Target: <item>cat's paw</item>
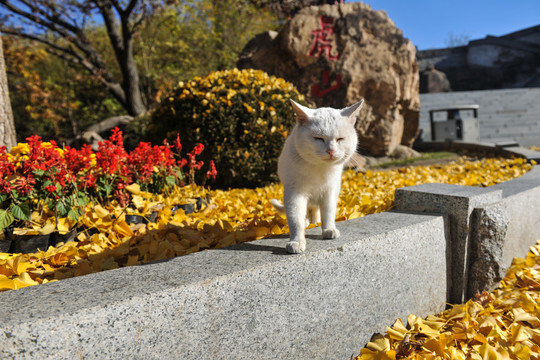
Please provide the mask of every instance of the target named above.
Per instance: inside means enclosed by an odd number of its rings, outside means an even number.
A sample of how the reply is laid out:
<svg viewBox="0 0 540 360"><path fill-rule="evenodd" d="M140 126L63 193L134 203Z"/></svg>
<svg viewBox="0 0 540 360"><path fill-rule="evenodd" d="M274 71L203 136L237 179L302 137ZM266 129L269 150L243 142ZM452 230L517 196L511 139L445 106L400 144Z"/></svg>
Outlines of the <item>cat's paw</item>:
<svg viewBox="0 0 540 360"><path fill-rule="evenodd" d="M340 233L338 229L334 228L335 229L324 229L322 232L323 239L334 239L339 237L340 235Z"/></svg>
<svg viewBox="0 0 540 360"><path fill-rule="evenodd" d="M292 254L298 254L306 250L306 243L305 241L301 242L297 241L289 241L286 246L287 253L288 252Z"/></svg>

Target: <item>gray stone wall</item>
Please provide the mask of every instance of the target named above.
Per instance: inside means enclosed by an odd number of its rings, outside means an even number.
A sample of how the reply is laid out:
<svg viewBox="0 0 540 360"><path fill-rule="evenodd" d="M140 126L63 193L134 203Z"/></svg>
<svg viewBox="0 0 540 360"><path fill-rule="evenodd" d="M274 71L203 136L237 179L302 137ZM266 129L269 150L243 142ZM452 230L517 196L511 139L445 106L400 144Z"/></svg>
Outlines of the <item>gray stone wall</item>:
<svg viewBox="0 0 540 360"><path fill-rule="evenodd" d="M419 126L422 131L422 140L431 141L431 134L429 118L429 110L454 106L476 104L480 106L478 112L480 141L491 143L513 140L524 146L540 146L540 88L490 90L427 94L420 94L420 101L421 105Z"/></svg>

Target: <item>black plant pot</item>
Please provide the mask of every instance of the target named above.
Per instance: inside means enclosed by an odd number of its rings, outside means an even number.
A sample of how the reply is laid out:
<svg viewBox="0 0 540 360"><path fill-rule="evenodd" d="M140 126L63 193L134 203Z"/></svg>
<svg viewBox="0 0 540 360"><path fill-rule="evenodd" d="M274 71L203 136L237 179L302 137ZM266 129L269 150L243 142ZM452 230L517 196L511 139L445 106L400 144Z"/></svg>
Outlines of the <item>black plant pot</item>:
<svg viewBox="0 0 540 360"><path fill-rule="evenodd" d="M140 215L125 215L125 222L128 224L135 224L133 225L144 223L144 217Z"/></svg>
<svg viewBox="0 0 540 360"><path fill-rule="evenodd" d="M185 214L190 214L195 212L195 205L197 204L180 204L178 205L174 205L171 210L172 210L172 215L174 215L175 214L177 210L182 209L184 210Z"/></svg>
<svg viewBox="0 0 540 360"><path fill-rule="evenodd" d="M0 240L0 253L8 253L10 249L12 241L11 239L6 238L2 240Z"/></svg>
<svg viewBox="0 0 540 360"><path fill-rule="evenodd" d="M196 203L183 204L173 205L172 209L173 216L178 209L183 209L185 213L185 214L189 214L193 213L202 209L203 205L208 205L210 200L208 196L206 198L200 197L195 198L196 202Z"/></svg>
<svg viewBox="0 0 540 360"><path fill-rule="evenodd" d="M59 232L55 232L50 234L49 246L53 246L53 247L62 242L65 243L69 241L76 241L76 238L79 233L78 229L75 228L65 234L60 234Z"/></svg>
<svg viewBox="0 0 540 360"><path fill-rule="evenodd" d="M0 240L0 252L5 253L9 252L11 246L12 240L12 235L13 230L8 228L9 229L4 229L4 230L3 234L0 234L1 239Z"/></svg>
<svg viewBox="0 0 540 360"><path fill-rule="evenodd" d="M130 214L132 215L125 215L125 222L128 224L135 224L133 225L144 223L144 224L153 223L157 220L158 214L157 210L152 212L152 213L146 215L146 216Z"/></svg>
<svg viewBox="0 0 540 360"><path fill-rule="evenodd" d="M87 238L89 238L93 235L99 233L99 230L96 228L88 228L84 226L82 226L77 229L78 234L83 233L85 234Z"/></svg>
<svg viewBox="0 0 540 360"><path fill-rule="evenodd" d="M12 234L12 240L9 252L14 253L33 253L39 250L47 251L51 235L52 234L42 235L18 235Z"/></svg>

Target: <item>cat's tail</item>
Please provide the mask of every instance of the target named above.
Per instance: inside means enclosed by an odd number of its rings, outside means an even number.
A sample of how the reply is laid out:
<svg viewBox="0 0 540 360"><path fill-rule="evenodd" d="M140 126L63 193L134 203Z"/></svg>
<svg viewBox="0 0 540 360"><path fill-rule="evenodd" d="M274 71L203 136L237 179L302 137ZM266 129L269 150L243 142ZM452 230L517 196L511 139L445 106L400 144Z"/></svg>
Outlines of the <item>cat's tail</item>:
<svg viewBox="0 0 540 360"><path fill-rule="evenodd" d="M283 214L285 214L285 206L282 204L276 199L271 199L270 201L271 203L278 212L278 213Z"/></svg>

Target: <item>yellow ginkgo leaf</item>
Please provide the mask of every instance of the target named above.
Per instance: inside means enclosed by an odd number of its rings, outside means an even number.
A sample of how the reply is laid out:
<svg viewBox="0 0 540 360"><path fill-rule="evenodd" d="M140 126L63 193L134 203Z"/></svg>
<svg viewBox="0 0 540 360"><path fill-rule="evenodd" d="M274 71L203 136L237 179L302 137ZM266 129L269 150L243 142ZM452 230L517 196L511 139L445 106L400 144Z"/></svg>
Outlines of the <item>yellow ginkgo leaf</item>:
<svg viewBox="0 0 540 360"><path fill-rule="evenodd" d="M507 350L505 350L501 345L494 346L489 345L491 344L486 343L479 346L478 352L484 360L510 360L510 356Z"/></svg>
<svg viewBox="0 0 540 360"><path fill-rule="evenodd" d="M98 204L93 207L93 211L98 217L103 218L104 218L110 215L110 212L107 210L102 206Z"/></svg>
<svg viewBox="0 0 540 360"><path fill-rule="evenodd" d="M139 184L135 183L132 184L127 186L124 188L132 194L134 195L138 195L142 192L141 191Z"/></svg>
<svg viewBox="0 0 540 360"><path fill-rule="evenodd" d="M23 273L17 277L13 278L13 281L14 289L18 289L39 284L37 281L33 280L27 272Z"/></svg>
<svg viewBox="0 0 540 360"><path fill-rule="evenodd" d="M15 289L15 285L13 284L13 280L4 275L0 275L0 290L11 290Z"/></svg>

